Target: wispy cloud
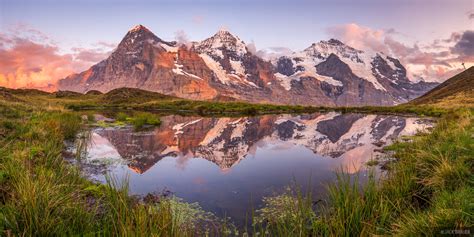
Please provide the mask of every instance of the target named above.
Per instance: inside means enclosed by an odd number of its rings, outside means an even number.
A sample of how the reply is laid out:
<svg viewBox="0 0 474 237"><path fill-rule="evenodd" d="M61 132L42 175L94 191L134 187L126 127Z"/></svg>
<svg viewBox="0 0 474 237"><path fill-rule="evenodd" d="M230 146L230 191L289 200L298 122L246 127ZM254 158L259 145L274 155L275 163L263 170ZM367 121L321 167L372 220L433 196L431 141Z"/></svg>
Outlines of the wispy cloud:
<svg viewBox="0 0 474 237"><path fill-rule="evenodd" d="M109 48L111 49L116 47L118 45L115 43L108 42L102 41L100 41L95 44L93 45L101 48Z"/></svg>
<svg viewBox="0 0 474 237"><path fill-rule="evenodd" d="M474 20L474 10L470 10L472 11L468 11L467 14L467 15L470 20Z"/></svg>
<svg viewBox="0 0 474 237"><path fill-rule="evenodd" d="M185 45L186 47L190 46L190 41L188 37L188 36L184 30L179 30L175 32L175 38L176 42L180 45Z"/></svg>
<svg viewBox="0 0 474 237"><path fill-rule="evenodd" d="M263 59L268 60L272 60L280 57L285 56L291 55L294 51L293 52L290 48L284 47L271 47L263 49L258 50L255 43L252 40L252 42L246 45L247 49L252 53L258 56Z"/></svg>

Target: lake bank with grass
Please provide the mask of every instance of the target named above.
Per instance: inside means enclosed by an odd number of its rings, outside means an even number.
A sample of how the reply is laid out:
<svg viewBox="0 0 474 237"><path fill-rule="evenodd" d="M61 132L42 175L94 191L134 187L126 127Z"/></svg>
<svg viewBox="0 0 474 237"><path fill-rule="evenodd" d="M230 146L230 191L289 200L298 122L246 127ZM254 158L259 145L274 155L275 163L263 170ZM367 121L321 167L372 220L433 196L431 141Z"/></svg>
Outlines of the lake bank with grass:
<svg viewBox="0 0 474 237"><path fill-rule="evenodd" d="M121 121L132 121L123 111L106 118L101 115L93 116L108 124L99 122L93 123L88 135L87 147L80 164L87 169L86 174L99 182L106 183L108 175L114 177L119 181L125 180L129 185L131 194L145 196L150 193L172 193L188 202L197 202L206 210L214 213L221 217L230 217L235 224L241 226L251 222L250 217L254 211L262 207L264 197L278 194L291 185L300 186L305 191L312 191L315 199L323 199L327 196L326 185L337 181L335 171L343 168L353 176L361 176L361 184L365 179L369 170L376 169L378 174L383 172L384 167L390 160L390 156L383 151L384 147L398 140L422 131L428 132L432 128L434 121L428 118L406 117L387 115L330 112L293 115L283 114L231 117L211 117L172 115L165 115L160 117L161 124L137 130L135 126L127 125Z"/></svg>
<svg viewBox="0 0 474 237"><path fill-rule="evenodd" d="M79 167L71 165L64 158L65 140L73 141L77 135L86 130L87 121L81 118L85 111L70 111L65 105L77 103L79 99L71 98L56 98L49 95L40 94L33 96L15 95L15 101L0 101L0 151L2 211L0 221L1 231L7 235L136 235L193 236L206 234L213 235L242 235L242 230L237 230L231 222L206 211L201 207L165 194L147 196L140 198L130 196L128 183L120 183L113 181L98 184L85 179ZM328 186L328 197L325 201L314 200L310 193L297 187L263 198L261 208L255 209L252 229L246 229L250 233L266 233L271 236L308 235L334 236L360 234L434 235L446 230L470 228L473 221L471 200L473 200L473 113L473 109L453 109L428 106L400 106L396 107L334 108L327 111L414 114L439 117L433 130L395 143L388 148L394 159L386 165L387 174L381 179L377 180L368 175L365 184L361 186L354 182L355 177L342 173L337 176L338 182ZM127 124L137 123L137 127L162 126L167 120L161 117L122 115L114 119ZM304 119L300 117L294 124L282 121L278 125L298 129ZM209 106L218 108L217 111L226 111L226 106L214 105L209 101ZM351 114L340 113L341 118L348 121ZM281 135L288 138L287 129L281 129ZM176 134L163 133L163 138L172 137ZM256 115L266 113L264 108L256 111ZM85 95L91 100L96 100L96 95ZM292 134L291 139L299 138L298 134ZM193 122L184 120L178 124ZM231 118L225 124L233 123ZM256 105L260 109L266 105ZM181 130L186 134L186 126ZM258 122L262 127L266 123ZM254 105L246 105L249 109Z"/></svg>

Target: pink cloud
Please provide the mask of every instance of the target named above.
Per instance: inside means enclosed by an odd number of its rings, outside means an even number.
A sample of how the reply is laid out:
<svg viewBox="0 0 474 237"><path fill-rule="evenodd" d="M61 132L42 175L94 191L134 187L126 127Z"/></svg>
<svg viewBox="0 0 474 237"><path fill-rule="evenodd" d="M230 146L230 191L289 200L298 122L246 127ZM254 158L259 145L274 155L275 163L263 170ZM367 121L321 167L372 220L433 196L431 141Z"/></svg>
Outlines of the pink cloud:
<svg viewBox="0 0 474 237"><path fill-rule="evenodd" d="M330 27L326 30L328 34L334 36L338 39L355 48L360 49L368 49L383 52L388 50L385 44L383 44L383 40L386 34L383 30L374 30L370 28L363 26L358 25L354 23L349 24L341 25ZM394 31L392 28L390 32Z"/></svg>
<svg viewBox="0 0 474 237"><path fill-rule="evenodd" d="M392 56L399 59L406 68L411 79L415 79L421 77L430 81L441 81L459 70L461 66L461 62L465 62L469 65L474 65L474 58L470 49L474 48L473 44L474 40L474 33L469 33L472 31L458 32L452 33L448 39L437 39L426 46L420 47L417 42L411 46L404 43L396 39L397 36L402 34L393 29L383 30L370 28L353 23L342 25L334 26L327 29L329 35L338 39L355 48L368 51L381 52Z"/></svg>
<svg viewBox="0 0 474 237"><path fill-rule="evenodd" d="M107 57L108 53L98 49L72 48L73 53L65 54L60 53L60 49L56 45L52 44L47 36L35 30L26 28L26 26L22 26L30 33L18 35L13 32L9 34L0 33L0 86L15 88L36 88L50 91L55 90L57 81L73 73L82 71L101 60Z"/></svg>
<svg viewBox="0 0 474 237"><path fill-rule="evenodd" d="M38 44L26 39L15 39L12 47L0 49L0 86L4 86L14 88L30 87L37 88L51 87L51 85L56 83L57 79L64 77L75 71L72 64L73 59L71 55L62 55L58 54L58 48L53 46Z"/></svg>
<svg viewBox="0 0 474 237"><path fill-rule="evenodd" d="M283 56L287 56L293 53L293 52L290 48L284 47L271 47L269 48L256 51L256 47L254 43L253 42L247 45L248 49L249 47L250 52L254 53L258 56L262 58L267 60L271 60Z"/></svg>

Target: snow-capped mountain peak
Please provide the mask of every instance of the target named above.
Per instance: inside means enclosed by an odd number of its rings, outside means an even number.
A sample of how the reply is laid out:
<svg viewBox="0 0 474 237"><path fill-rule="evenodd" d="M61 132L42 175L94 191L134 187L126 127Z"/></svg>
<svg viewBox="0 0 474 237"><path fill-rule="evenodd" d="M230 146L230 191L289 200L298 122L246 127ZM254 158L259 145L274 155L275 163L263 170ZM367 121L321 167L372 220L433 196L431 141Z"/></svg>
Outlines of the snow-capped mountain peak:
<svg viewBox="0 0 474 237"><path fill-rule="evenodd" d="M238 37L233 35L230 31L224 28L219 29L216 33L215 33L213 37L228 38L238 39Z"/></svg>
<svg viewBox="0 0 474 237"><path fill-rule="evenodd" d="M377 90L385 91L386 90L383 85L378 82L372 71L372 62L375 55L354 48L347 45L336 39L331 39L327 41L321 41L317 43L314 43L309 47L300 52L294 53L291 57L293 62L292 63L296 69L292 75L288 75L292 80L300 78L302 76L309 76L331 84L335 86L342 86L341 83L333 78L325 76L317 72L316 67L319 64L326 61L332 54L338 57L343 63L347 64L353 73L358 77L366 80L372 83Z"/></svg>
<svg viewBox="0 0 474 237"><path fill-rule="evenodd" d="M194 43L193 48L200 56L208 67L215 73L215 79L221 83L226 85L241 86L256 88L258 88L264 84L259 76L259 70L266 67L263 60L259 61L256 56L249 53L246 46L245 42L225 29L221 29L212 36L200 42ZM270 68L272 64L268 63L268 68ZM260 66L257 68L257 64Z"/></svg>
<svg viewBox="0 0 474 237"><path fill-rule="evenodd" d="M140 24L138 25L137 25L130 29L128 32L132 32L145 31L151 31L144 26Z"/></svg>
<svg viewBox="0 0 474 237"><path fill-rule="evenodd" d="M143 50L147 49L146 45L151 45L162 50L176 53L178 46L176 41L169 42L165 41L160 38L143 25L137 25L130 29L114 51L112 55L115 57L118 55L123 55L130 56L135 58L142 54Z"/></svg>
<svg viewBox="0 0 474 237"><path fill-rule="evenodd" d="M139 46L143 44L144 43L154 43L163 42L163 40L162 40L149 30L149 29L142 25L136 25L136 26L130 29L122 40L118 46L118 48L125 47L127 48Z"/></svg>
<svg viewBox="0 0 474 237"><path fill-rule="evenodd" d="M240 57L246 54L247 52L246 46L244 42L236 36L235 36L227 30L221 28L218 32L211 37L197 43L195 46L198 52L210 54L208 55L223 58L223 50L231 52L236 56Z"/></svg>
<svg viewBox="0 0 474 237"><path fill-rule="evenodd" d="M341 58L347 58L354 62L359 63L363 63L363 61L359 55L364 54L364 51L355 49L345 44L338 40L334 39L331 39L327 41L321 41L317 43L313 43L310 47L306 48L304 51L308 56L315 57L321 59L326 59L330 54L334 54Z"/></svg>

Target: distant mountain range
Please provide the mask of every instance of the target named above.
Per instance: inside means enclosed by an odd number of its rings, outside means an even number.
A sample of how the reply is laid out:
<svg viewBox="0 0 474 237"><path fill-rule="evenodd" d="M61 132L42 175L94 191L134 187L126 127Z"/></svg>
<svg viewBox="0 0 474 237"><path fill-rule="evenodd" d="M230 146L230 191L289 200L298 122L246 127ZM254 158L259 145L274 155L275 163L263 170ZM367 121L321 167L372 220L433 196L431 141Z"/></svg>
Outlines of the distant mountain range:
<svg viewBox="0 0 474 237"><path fill-rule="evenodd" d="M59 90L69 90L83 93L93 90L104 92L123 87L133 87L189 99L210 100L237 100L260 103L294 104L335 106L382 105L391 105L406 102L423 94L438 84L423 81L413 82L408 79L406 70L399 60L382 53L373 53L355 49L335 39L315 43L303 51L271 60L266 60L249 51L244 42L227 31L221 30L211 37L199 42L193 42L187 45L164 41L142 25L138 25L129 31L109 57L81 73L71 75L59 81L58 86Z"/></svg>

